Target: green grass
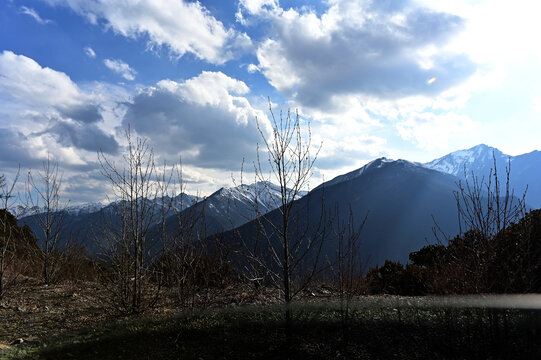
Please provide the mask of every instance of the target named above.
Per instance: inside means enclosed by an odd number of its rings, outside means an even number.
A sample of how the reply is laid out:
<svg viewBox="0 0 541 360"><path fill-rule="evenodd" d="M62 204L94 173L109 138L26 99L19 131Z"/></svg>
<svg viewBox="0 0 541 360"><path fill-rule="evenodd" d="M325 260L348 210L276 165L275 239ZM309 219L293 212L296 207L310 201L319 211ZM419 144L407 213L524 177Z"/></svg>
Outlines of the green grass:
<svg viewBox="0 0 541 360"><path fill-rule="evenodd" d="M288 338L283 306L275 306L212 310L157 317L138 318L120 322L96 329L88 329L43 341L40 345L26 345L7 354L6 359L34 358L39 359L267 359L307 358L314 359L345 358L380 359L419 359L508 358L541 359L541 316L537 310L475 308L412 303L408 300L384 300L380 301L363 301L352 303L349 321L345 322L338 303L313 305L296 305L292 307L293 319Z"/></svg>

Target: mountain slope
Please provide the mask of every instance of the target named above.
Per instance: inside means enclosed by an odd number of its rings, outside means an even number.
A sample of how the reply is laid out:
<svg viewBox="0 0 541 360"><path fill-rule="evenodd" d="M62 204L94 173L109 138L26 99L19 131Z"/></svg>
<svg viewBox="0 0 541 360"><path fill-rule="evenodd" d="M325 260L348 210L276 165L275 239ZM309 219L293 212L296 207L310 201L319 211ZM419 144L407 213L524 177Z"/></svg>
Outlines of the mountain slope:
<svg viewBox="0 0 541 360"><path fill-rule="evenodd" d="M119 201L101 207L95 204L72 206L67 207L60 212L62 215L56 218L61 218L62 230L58 242L60 246L76 241L77 243L85 245L91 252L99 251L99 247L96 242L105 223L110 223L114 224L119 222L119 209L122 203ZM158 212L160 212L162 200L166 204L170 202L172 206L167 213L172 214L176 211L181 211L191 206L200 199L196 196L182 193L172 198L167 197L163 199L159 198L154 202L155 219L159 219ZM18 222L21 226L25 224L29 226L33 233L37 236L39 245L42 246L45 237L43 230L40 226L40 214L43 214L44 209L31 208L20 213L25 214L32 213L29 215L19 217Z"/></svg>
<svg viewBox="0 0 541 360"><path fill-rule="evenodd" d="M190 224L199 232L198 236L208 236L230 230L240 226L257 217L277 208L281 203L280 187L269 182L258 182L250 185L241 185L231 188L222 188L212 194L207 198L182 212L168 217L166 222L166 226L169 232L173 234L177 233L180 229L179 220L186 224ZM300 196L306 195L306 192L301 192Z"/></svg>
<svg viewBox="0 0 541 360"><path fill-rule="evenodd" d="M204 199L186 194L182 194L172 198L167 197L163 200L159 198L155 200L155 210L154 223L149 230L149 236L159 236L161 226L158 224L160 217L158 213L162 209L161 202L171 203L172 207L166 212L166 228L170 234L177 234L180 229L179 221L186 223L192 222L191 227L197 231L197 237L210 235L237 227L277 207L280 203L280 187L267 182L260 182L250 185L242 185L231 188L222 188ZM119 224L119 209L122 202L115 202L96 210L90 206L69 207L63 210L63 229L59 243L65 244L74 239L85 245L93 252L100 251L95 238L99 238L106 224ZM22 216L19 220L20 225L27 224L40 239L39 243L42 244L44 237L43 232L39 225L39 209L31 209L26 212L32 211L33 215ZM25 213L19 209L21 215Z"/></svg>
<svg viewBox="0 0 541 360"><path fill-rule="evenodd" d="M353 215L355 226L359 226L367 213L367 220L361 234L361 256L367 265L380 264L386 259L393 259L406 262L409 252L426 245L426 239L433 240L433 216L437 221L439 226L450 235L455 235L458 231L456 205L453 195L456 185L457 178L404 160L393 161L381 157L362 168L334 179L316 188L306 196L296 201L294 212L298 211L297 219L302 229L310 229L308 236L315 236L312 230L318 228L324 208L328 218L332 217L347 220L351 209ZM279 224L280 214L277 209L264 216L265 221L251 221L233 232L227 233L226 238L232 241L239 236L249 239L257 230L260 223L271 222L275 225ZM328 232L324 253L332 258L336 252L338 239L332 230ZM271 232L271 226L267 225L266 231ZM334 225L336 231L336 219Z"/></svg>
<svg viewBox="0 0 541 360"><path fill-rule="evenodd" d="M468 149L456 151L441 157L423 165L429 168L447 173L461 178L464 177L464 172L466 169L466 175L470 176L473 170L477 176L488 176L490 170L494 168L494 157L495 157L498 169L504 170L510 157L497 149L483 144L481 144Z"/></svg>
<svg viewBox="0 0 541 360"><path fill-rule="evenodd" d="M427 163L423 164L425 167L444 172L458 177L462 179L471 177L472 173L480 179L483 177L487 180L494 167L494 158L496 161L496 166L501 185L503 188L506 181L506 168L510 167L510 185L517 197L521 197L527 187L527 193L526 202L535 208L541 208L541 184L539 180L541 177L541 152L535 151L529 153L516 156L510 156L503 153L498 149L482 144L469 149L456 151Z"/></svg>

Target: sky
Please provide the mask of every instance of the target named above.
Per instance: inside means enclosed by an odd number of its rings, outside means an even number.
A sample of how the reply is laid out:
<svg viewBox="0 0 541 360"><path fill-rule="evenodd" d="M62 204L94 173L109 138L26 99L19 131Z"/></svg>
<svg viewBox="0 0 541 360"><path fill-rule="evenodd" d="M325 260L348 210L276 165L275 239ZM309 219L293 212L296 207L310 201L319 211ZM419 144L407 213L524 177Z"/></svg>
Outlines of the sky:
<svg viewBox="0 0 541 360"><path fill-rule="evenodd" d="M188 193L205 195L239 181L242 166L245 182L250 182L257 149L264 144L257 124L268 137L271 106L274 115L298 112L303 130L310 129L314 155L320 148L309 187L359 167L380 156L426 162L454 151L485 143L512 156L541 149L541 49L537 39L541 26L537 18L541 6L534 1L466 0L323 0L288 1L268 0L210 1L164 0L4 0L0 5L0 172L11 180L20 164L23 181L28 170L37 173L48 156L58 163L63 175L62 195L73 203L104 201L111 191L99 168L98 152L120 165L126 146L125 133L129 126L134 135L148 140L159 164L182 161L184 182ZM21 180L17 190L25 190Z"/></svg>

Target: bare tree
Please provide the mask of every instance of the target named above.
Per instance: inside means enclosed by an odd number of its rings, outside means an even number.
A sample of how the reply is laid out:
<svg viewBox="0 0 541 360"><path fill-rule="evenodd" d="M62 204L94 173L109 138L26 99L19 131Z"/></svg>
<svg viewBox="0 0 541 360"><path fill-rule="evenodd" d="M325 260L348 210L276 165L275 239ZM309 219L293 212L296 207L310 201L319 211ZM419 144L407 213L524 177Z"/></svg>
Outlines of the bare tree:
<svg viewBox="0 0 541 360"><path fill-rule="evenodd" d="M308 185L314 163L321 147L318 147L313 157L311 153L311 135L309 127L306 138L301 130L300 119L297 111L293 116L289 110L285 117L281 111L277 120L270 105L269 108L272 120L272 136L268 139L258 120L258 128L266 148L267 159L266 164L271 168L271 179L277 182L280 189L280 196L278 210L281 218L279 224L270 223L280 238L280 245L278 249L269 242L271 252L276 263L281 270L281 274L277 274L282 286L285 302L289 304L296 292L292 287L292 274L297 270L295 265L300 265L302 259L293 257L297 255L303 256L315 244L311 243L312 238L298 239L293 236L297 229L293 229L295 220L293 212L294 202ZM258 162L256 166L256 175L262 183L268 186L262 160L261 162L258 149Z"/></svg>
<svg viewBox="0 0 541 360"><path fill-rule="evenodd" d="M472 171L471 178L464 169L464 181L459 181L458 185L458 189L454 194L457 205L460 234L462 235L464 228L467 232L473 230L479 233L486 242L491 239L499 232L524 216L526 211L525 199L527 190L526 188L520 199L516 197L510 183L511 161L509 160L508 165L505 170L505 187L503 190L498 172L495 155L493 153L493 162L494 166L491 170L487 178L476 176Z"/></svg>
<svg viewBox="0 0 541 360"><path fill-rule="evenodd" d="M0 175L0 199L1 203L0 226L1 235L0 242L0 300L3 299L7 286L11 279L8 279L8 271L14 260L15 255L13 242L14 240L13 226L9 222L9 218L8 209L12 199L14 196L12 195L20 173L20 168L19 168L12 182L8 183L4 175Z"/></svg>
<svg viewBox="0 0 541 360"><path fill-rule="evenodd" d="M368 217L368 213L364 218L360 226L356 228L352 209L350 205L349 213L346 221L341 220L338 206L336 206L335 215L333 220L336 238L338 239L337 256L333 270L337 279L340 303L340 314L343 338L341 339L346 350L350 340L351 314L351 304L354 296L360 293L362 285L363 265L360 260L360 235Z"/></svg>
<svg viewBox="0 0 541 360"><path fill-rule="evenodd" d="M196 220L186 215L183 210L193 204L186 204L185 193L185 184L183 180L182 160L172 166L171 171L167 171L165 163L160 176L160 181L157 183L160 201L162 205L159 210L159 233L163 251L159 260L160 271L156 274L162 277L164 282L173 290L177 298L181 303L185 302L189 293L193 294L192 300L196 295L188 289L193 267L197 266L194 254L193 240L198 234L194 229L196 225ZM178 194L177 200L174 195ZM176 177L173 182L174 174Z"/></svg>
<svg viewBox="0 0 541 360"><path fill-rule="evenodd" d="M309 126L303 130L298 112L292 114L289 110L286 115L281 112L277 119L270 107L272 133L269 137L258 118L257 123L264 145L263 150L257 148L257 160L254 166L256 181L265 189L262 193L254 196L254 208L258 216L256 220L259 224L249 240L239 236L246 260L245 267L251 280L259 282L266 280L277 286L282 292L286 306L286 318L289 324L291 315L289 305L294 297L307 287L314 277L330 266L322 252L329 224L325 211L324 197L321 197L321 211L317 222L310 218L310 201L305 202L301 207L296 201L304 194L303 190L308 187L313 167L322 145L313 147L311 134ZM258 197L272 192L272 183L276 183L279 197L267 197L274 200L276 210L269 216L259 213Z"/></svg>
<svg viewBox="0 0 541 360"><path fill-rule="evenodd" d="M35 180L30 170L28 173L27 184L27 206L34 210L34 218L43 235L43 254L42 279L47 285L53 281L58 270L58 260L59 242L61 235L65 213L68 204L61 201L60 194L62 183L62 173L59 172L58 162L52 162L49 154L43 164L42 171L38 171L38 179Z"/></svg>
<svg viewBox="0 0 541 360"><path fill-rule="evenodd" d="M109 181L115 198L113 214L106 222L101 235L100 243L110 267L109 283L112 287L114 300L120 311L138 313L155 304L159 296L162 278L155 273L159 269L152 264L163 252L166 245L162 240L164 235L160 230L150 233L151 227L162 225L171 205L170 198L167 194L170 179L165 166L163 175L156 167L153 149L148 144L146 140L140 138L132 139L131 130L126 130L127 150L123 157L123 164L119 167L101 152L97 154L103 174ZM152 281L158 279L157 283Z"/></svg>
<svg viewBox="0 0 541 360"><path fill-rule="evenodd" d="M505 279L497 279L492 275L496 272L491 267L500 267L508 265L496 262L499 243L495 239L502 231L525 216L527 210L525 201L527 189L523 192L521 197L516 197L510 181L511 165L510 159L505 170L505 185L502 187L502 179L498 172L495 155L493 154L493 167L486 178L478 176L474 173L468 174L464 168L464 180L459 181L454 196L456 201L459 229L459 235L452 239L443 232L436 223L434 233L438 242L448 244L448 257L442 267L441 273L444 277L438 277L434 285L436 289L441 287L448 288L447 291L472 293L491 291L497 283Z"/></svg>
<svg viewBox="0 0 541 360"><path fill-rule="evenodd" d="M193 206L198 200L189 201L185 198L186 186L183 173L182 160L174 167L176 178L173 185L174 193L179 194L178 202L172 208L174 217L169 218L168 229L164 226L163 230L168 232L171 238L166 254L168 279L170 284L175 290L176 299L183 305L195 306L196 294L199 287L204 280L199 278L205 272L204 265L205 260L209 255L204 243L206 237L205 206ZM206 200L201 200L203 205Z"/></svg>

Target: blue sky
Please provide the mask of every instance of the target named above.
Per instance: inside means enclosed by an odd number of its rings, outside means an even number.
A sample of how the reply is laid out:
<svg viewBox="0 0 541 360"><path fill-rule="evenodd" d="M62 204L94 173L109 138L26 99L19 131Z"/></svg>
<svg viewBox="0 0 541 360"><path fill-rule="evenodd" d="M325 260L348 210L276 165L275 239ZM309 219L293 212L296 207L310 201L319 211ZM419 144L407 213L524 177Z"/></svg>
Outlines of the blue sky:
<svg viewBox="0 0 541 360"><path fill-rule="evenodd" d="M323 144L310 186L358 167L379 156L425 162L453 151L485 143L513 155L541 149L541 49L535 36L541 32L536 16L539 10L533 1L475 1L415 0L393 1L348 0L302 1L254 0L225 1L145 0L6 0L0 6L0 172L12 177L17 166L36 171L49 153L64 172L64 195L73 202L102 201L109 190L100 173L96 153L101 149L112 159L119 159L126 143L123 134L128 125L140 136L148 139L160 161L174 162L182 155L187 192L208 194L222 186L230 186L232 176L238 178L243 157L249 165L261 140L256 124L256 116L265 127L269 116L267 98L271 99L275 110L296 109L310 125L314 144Z"/></svg>

